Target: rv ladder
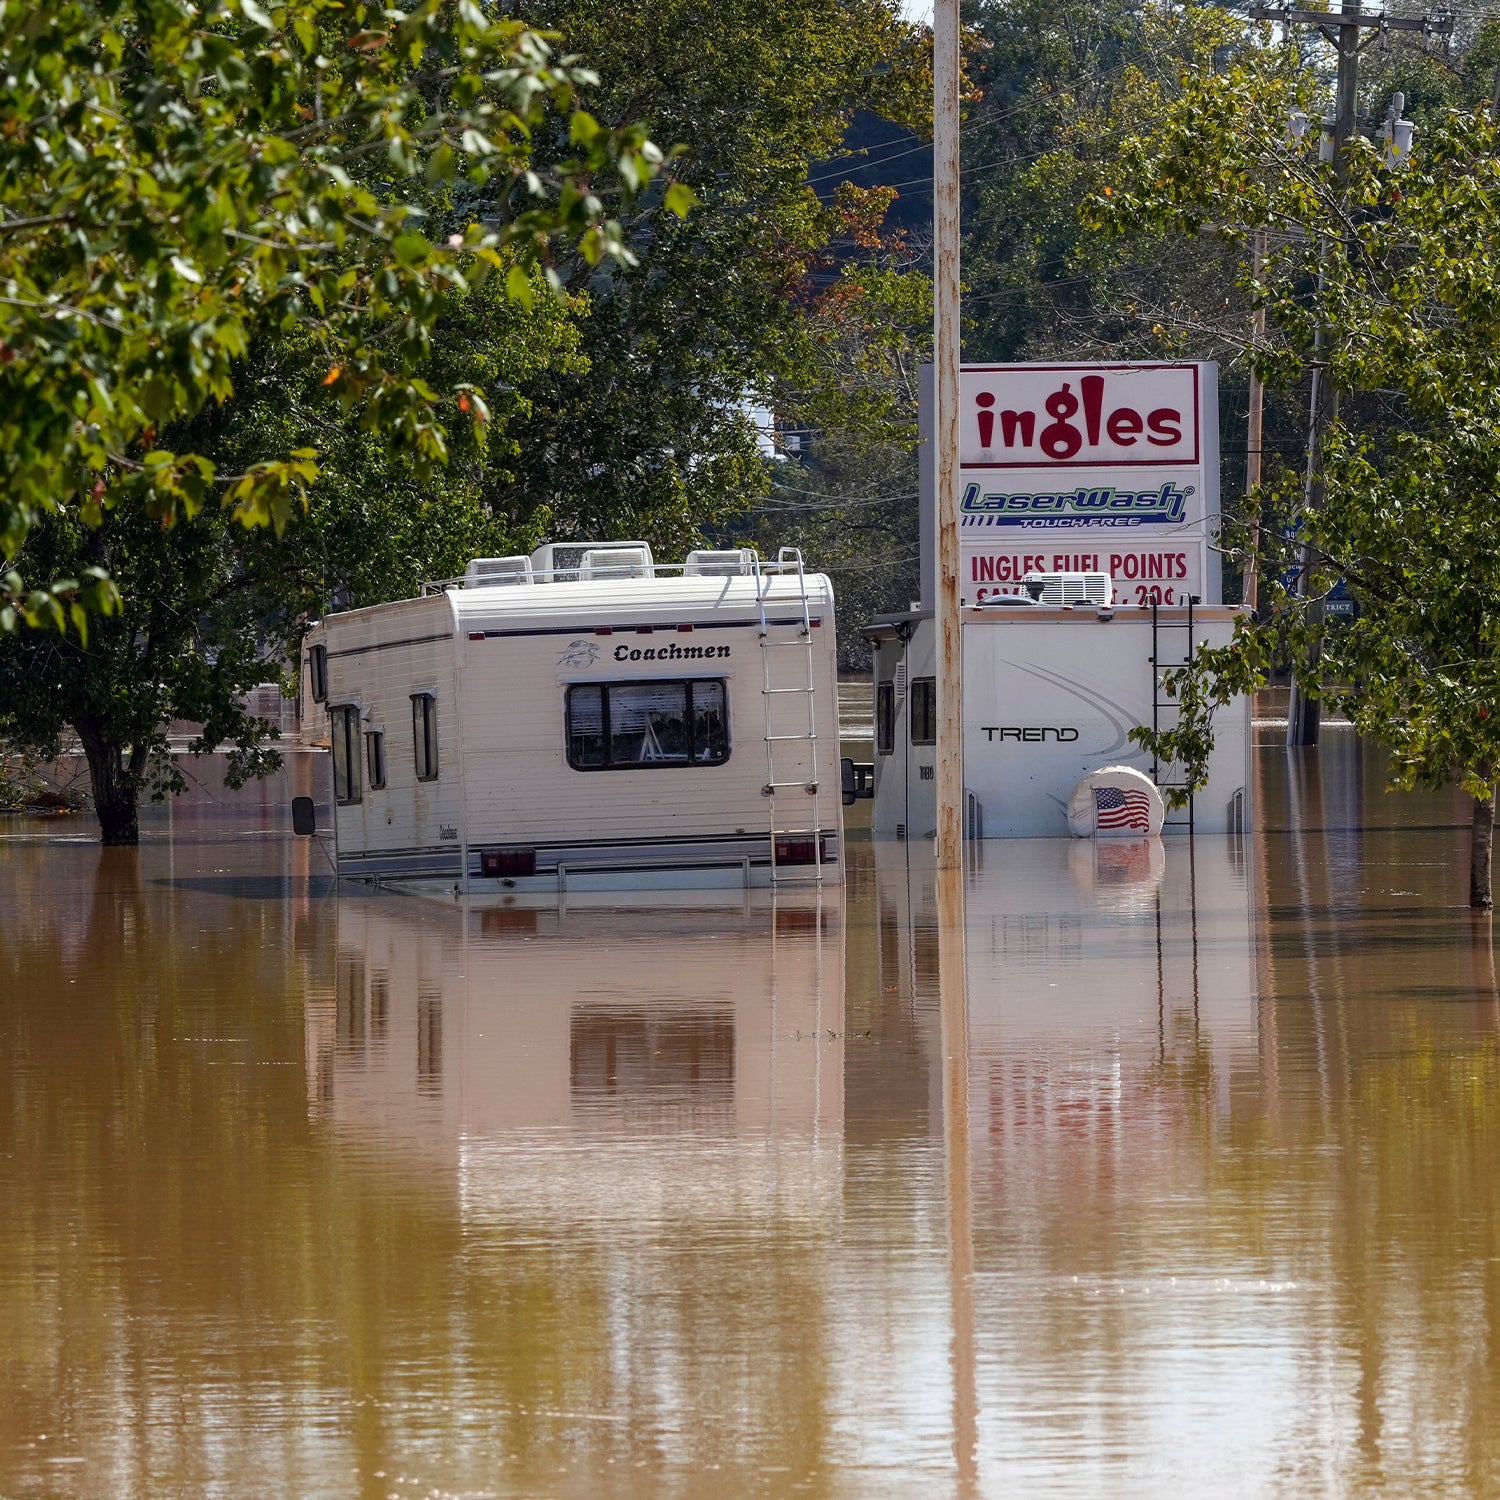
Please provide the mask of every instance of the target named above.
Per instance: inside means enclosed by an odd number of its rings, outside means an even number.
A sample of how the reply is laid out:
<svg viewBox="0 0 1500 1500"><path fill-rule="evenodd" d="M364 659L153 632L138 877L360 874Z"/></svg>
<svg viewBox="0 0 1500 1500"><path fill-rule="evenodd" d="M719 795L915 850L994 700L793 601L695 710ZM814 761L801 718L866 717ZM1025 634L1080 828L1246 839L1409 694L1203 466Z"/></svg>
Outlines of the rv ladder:
<svg viewBox="0 0 1500 1500"><path fill-rule="evenodd" d="M769 803L769 845L772 885L794 880L822 881L823 843L816 721L816 669L806 577L800 548L781 548L774 573L762 573L758 557L754 562L759 618L759 636L763 673L764 734L767 775L761 791ZM796 575L800 617L780 626L768 619L766 605L772 578ZM796 866L797 874L778 860L778 846L793 838L812 842L812 862ZM789 779L785 774L791 749L781 750L783 775L778 776L777 746L804 746L804 752L796 757L801 774ZM802 718L790 703L778 715L777 700L799 694L806 706L805 727L799 722L789 725L784 720ZM800 792L810 801L810 825L808 819L808 801L798 800L796 813L786 805L785 797ZM778 653L794 646L800 653L790 658ZM774 636L775 630L791 630L795 634ZM779 674L773 662L786 664Z"/></svg>
<svg viewBox="0 0 1500 1500"><path fill-rule="evenodd" d="M1191 661L1195 646L1194 608L1197 597L1189 594L1185 620L1162 621L1157 603L1151 605L1152 633L1152 650L1150 659L1152 674L1152 730L1157 734L1172 726L1180 715L1180 702L1164 693L1163 675L1166 671L1187 666ZM1186 788L1186 782L1163 779L1171 768L1153 757L1150 777L1163 792ZM1164 657L1164 636L1171 631L1185 632L1185 644L1181 660ZM1164 826L1186 827L1192 833L1194 826L1194 799L1190 792L1186 804L1186 816L1164 820ZM1168 715L1173 716L1171 724L1163 722Z"/></svg>

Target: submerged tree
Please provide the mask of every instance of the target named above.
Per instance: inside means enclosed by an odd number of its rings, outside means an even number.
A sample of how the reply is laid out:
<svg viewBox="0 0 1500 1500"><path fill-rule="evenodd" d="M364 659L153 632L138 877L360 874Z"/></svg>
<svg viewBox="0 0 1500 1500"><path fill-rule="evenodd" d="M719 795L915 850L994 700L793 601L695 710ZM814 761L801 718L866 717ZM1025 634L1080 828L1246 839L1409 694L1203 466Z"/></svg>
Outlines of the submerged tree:
<svg viewBox="0 0 1500 1500"><path fill-rule="evenodd" d="M1178 726L1161 735L1137 734L1157 755L1182 762L1201 786L1216 706L1263 683L1274 660L1288 660L1303 692L1337 704L1360 730L1389 747L1393 786L1461 784L1474 798L1471 904L1490 906L1490 846L1500 741L1500 268L1500 134L1485 109L1436 111L1425 120L1409 164L1387 166L1377 145L1356 138L1345 146L1337 173L1287 141L1287 116L1305 85L1268 54L1192 83L1160 132L1131 144L1116 191L1098 200L1096 221L1105 228L1151 217L1187 237L1208 230L1237 247L1258 227L1272 232L1273 249L1259 282L1242 271L1243 288L1265 307L1273 336L1254 355L1270 380L1287 384L1317 361L1335 390L1365 402L1347 401L1325 440L1322 490L1268 492L1232 542L1245 555L1258 551L1266 583L1263 619L1243 624L1229 647L1201 652L1173 684L1183 708ZM1358 603L1357 619L1325 628L1322 601L1342 581ZM1295 550L1310 563L1307 589L1291 588ZM1363 420L1371 402L1380 405L1379 421Z"/></svg>
<svg viewBox="0 0 1500 1500"><path fill-rule="evenodd" d="M195 724L194 753L227 752L231 786L280 765L273 727L247 708L248 689L288 680L305 625L335 600L347 607L415 593L423 577L454 576L471 556L529 550L537 538L507 531L483 504L484 480L509 462L507 425L525 406L515 389L542 370L575 361L576 332L567 303L539 294L527 311L494 283L451 300L436 327L429 376L435 385L496 388L491 418L476 431L457 428L450 462L431 473L320 400L322 377L312 343L276 339L237 366L235 398L164 434L165 440L238 469L269 448L290 451L316 443L324 456L323 473L280 539L267 528L244 528L224 506L207 505L167 526L138 506L116 506L92 526L67 509L44 517L30 531L18 557L37 576L75 576L97 567L119 583L122 604L110 617L93 619L86 633L25 630L0 636L0 741L52 756L75 736L86 757L104 843L136 843L140 800L186 789L180 761L168 752L171 721Z"/></svg>

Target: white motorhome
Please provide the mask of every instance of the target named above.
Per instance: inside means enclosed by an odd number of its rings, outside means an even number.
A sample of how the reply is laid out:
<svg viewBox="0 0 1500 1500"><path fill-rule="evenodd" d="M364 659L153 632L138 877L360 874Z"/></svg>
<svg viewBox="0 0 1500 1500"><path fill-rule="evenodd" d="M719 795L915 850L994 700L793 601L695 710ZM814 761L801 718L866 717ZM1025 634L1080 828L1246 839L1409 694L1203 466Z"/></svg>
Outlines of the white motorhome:
<svg viewBox="0 0 1500 1500"><path fill-rule="evenodd" d="M530 557L475 560L462 578L429 586L422 597L332 614L310 631L304 647L304 698L327 709L333 764L336 859L340 876L426 888L505 893L708 884L752 886L840 877L841 804L832 777L837 751L835 632L830 581L807 572L794 548L767 564L749 551L697 552L675 568L656 563L643 543L581 543L546 546Z"/></svg>
<svg viewBox="0 0 1500 1500"><path fill-rule="evenodd" d="M1164 793L1180 781L1180 768L1159 764L1128 737L1137 725L1167 730L1176 723L1178 707L1163 685L1163 673L1184 663L1199 644L1226 645L1245 610L1236 606L1116 606L1107 577L1073 603L1049 608L1047 597L1006 596L962 610L963 758L968 838L1067 838L1070 799L1082 779L1107 767L1129 766L1144 772ZM936 828L936 629L931 613L911 612L878 618L864 630L874 647L875 741L872 829L879 836L931 838ZM1207 785L1183 809L1168 812L1163 832L1242 832L1248 816L1250 701L1242 696L1219 711Z"/></svg>

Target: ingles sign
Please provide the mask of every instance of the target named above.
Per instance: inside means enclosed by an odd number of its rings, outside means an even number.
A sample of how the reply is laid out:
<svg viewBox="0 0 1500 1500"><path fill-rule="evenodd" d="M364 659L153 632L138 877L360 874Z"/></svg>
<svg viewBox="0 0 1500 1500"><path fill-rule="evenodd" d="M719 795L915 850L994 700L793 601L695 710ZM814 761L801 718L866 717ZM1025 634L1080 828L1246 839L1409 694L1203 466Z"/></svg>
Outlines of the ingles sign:
<svg viewBox="0 0 1500 1500"><path fill-rule="evenodd" d="M1195 364L964 366L961 377L961 489L959 507L963 597L974 604L996 593L1016 592L1025 570L1070 571L1081 563L1110 568L1121 603L1181 602L1192 593L1207 603L1219 601L1217 562L1208 547L1218 519L1217 367Z"/></svg>
<svg viewBox="0 0 1500 1500"><path fill-rule="evenodd" d="M1070 366L1020 365L964 368L962 379L961 461L966 468L1029 468L1197 464L1200 451L1200 365Z"/></svg>

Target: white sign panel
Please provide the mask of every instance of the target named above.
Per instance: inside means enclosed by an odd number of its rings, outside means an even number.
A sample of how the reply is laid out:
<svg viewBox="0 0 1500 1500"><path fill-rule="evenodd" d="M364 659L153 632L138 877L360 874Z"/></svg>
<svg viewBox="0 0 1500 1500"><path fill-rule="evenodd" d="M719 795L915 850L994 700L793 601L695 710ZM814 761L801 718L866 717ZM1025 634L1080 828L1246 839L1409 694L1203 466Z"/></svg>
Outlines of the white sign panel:
<svg viewBox="0 0 1500 1500"><path fill-rule="evenodd" d="M1106 572L1115 580L1117 601L1129 603L1219 602L1219 570L1207 546L1218 515L1217 367L1195 364L964 366L961 377L961 491L959 503L962 596L977 604L996 593L1017 593L1026 572Z"/></svg>

